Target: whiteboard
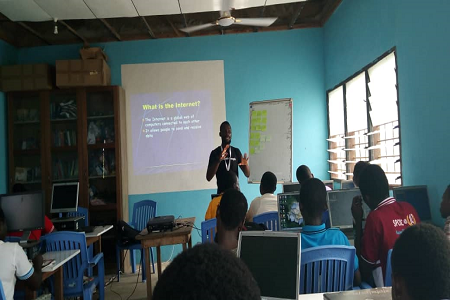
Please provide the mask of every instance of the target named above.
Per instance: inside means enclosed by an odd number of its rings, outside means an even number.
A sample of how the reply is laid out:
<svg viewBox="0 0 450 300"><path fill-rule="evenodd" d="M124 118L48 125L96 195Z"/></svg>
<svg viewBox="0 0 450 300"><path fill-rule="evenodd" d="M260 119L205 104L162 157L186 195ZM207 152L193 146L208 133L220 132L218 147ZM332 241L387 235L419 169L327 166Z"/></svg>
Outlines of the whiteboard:
<svg viewBox="0 0 450 300"><path fill-rule="evenodd" d="M248 183L259 183L263 174L267 171L270 171L276 175L278 182L292 182L292 176L292 98L275 100L259 101L250 103L249 116L249 157L250 175L248 179Z"/></svg>

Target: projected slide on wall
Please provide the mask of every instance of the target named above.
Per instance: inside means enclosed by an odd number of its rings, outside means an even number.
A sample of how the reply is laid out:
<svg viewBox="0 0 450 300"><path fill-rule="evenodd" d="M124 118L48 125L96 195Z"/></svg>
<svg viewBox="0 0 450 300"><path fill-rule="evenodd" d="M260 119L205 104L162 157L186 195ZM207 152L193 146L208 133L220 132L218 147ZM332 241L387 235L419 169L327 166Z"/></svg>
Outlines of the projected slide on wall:
<svg viewBox="0 0 450 300"><path fill-rule="evenodd" d="M131 95L132 136L133 152L134 175L140 175L184 171L189 171L201 169L206 171L208 159L211 149L199 146L210 143L213 139L212 134L213 129L211 107L211 93L207 91L189 91L166 93L158 93Z"/></svg>
<svg viewBox="0 0 450 300"><path fill-rule="evenodd" d="M121 65L121 77L125 95L125 113L126 135L126 175L129 194L146 194L211 189L216 190L216 180L206 181L206 174L210 152L220 145L219 126L226 119L225 106L224 61L193 61L191 62L180 62L133 64Z"/></svg>

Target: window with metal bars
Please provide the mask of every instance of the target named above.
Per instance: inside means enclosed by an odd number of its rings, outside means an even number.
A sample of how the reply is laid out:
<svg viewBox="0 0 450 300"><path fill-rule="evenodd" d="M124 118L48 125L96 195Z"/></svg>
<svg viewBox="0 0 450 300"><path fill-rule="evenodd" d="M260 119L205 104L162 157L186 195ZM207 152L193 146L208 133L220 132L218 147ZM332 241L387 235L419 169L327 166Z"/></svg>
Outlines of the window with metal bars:
<svg viewBox="0 0 450 300"><path fill-rule="evenodd" d="M396 56L395 47L369 65L327 93L329 135L328 139L329 165L329 172L332 179L353 180L353 170L355 163L361 160L380 165L385 172L390 185L401 185L402 181L401 174L401 145L398 98Z"/></svg>

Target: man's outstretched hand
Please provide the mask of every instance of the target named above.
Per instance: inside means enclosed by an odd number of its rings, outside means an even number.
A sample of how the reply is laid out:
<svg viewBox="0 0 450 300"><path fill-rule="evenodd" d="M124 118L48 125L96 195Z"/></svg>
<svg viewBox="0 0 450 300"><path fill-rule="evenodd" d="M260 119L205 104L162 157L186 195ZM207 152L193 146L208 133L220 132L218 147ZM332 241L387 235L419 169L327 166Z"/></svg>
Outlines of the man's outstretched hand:
<svg viewBox="0 0 450 300"><path fill-rule="evenodd" d="M248 165L249 157L248 158L247 153L244 153L244 155L241 160L241 164L240 162L239 165L242 165L247 166Z"/></svg>
<svg viewBox="0 0 450 300"><path fill-rule="evenodd" d="M220 159L221 161L225 159L228 155L228 152L227 152L230 146L228 143L223 150L221 154Z"/></svg>

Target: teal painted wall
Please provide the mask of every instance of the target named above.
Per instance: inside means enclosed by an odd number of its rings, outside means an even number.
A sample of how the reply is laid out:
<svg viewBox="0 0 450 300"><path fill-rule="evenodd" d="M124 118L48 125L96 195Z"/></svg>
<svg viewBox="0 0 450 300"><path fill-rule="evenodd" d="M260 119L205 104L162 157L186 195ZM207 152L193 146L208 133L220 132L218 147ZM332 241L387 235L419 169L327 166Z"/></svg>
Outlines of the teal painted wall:
<svg viewBox="0 0 450 300"><path fill-rule="evenodd" d="M211 60L224 60L226 108L226 115L233 128L233 144L248 153L248 115L249 103L253 101L282 98L293 98L294 104L293 144L294 172L299 164L308 164L318 178L328 179L326 145L327 125L324 77L323 29L307 29L264 33L153 40L101 44L108 56L112 74L112 84L121 84L121 64ZM172 214L176 216L188 217L193 216L197 217L195 225L199 228L210 199L210 195L214 190L138 195L130 195L129 200L130 212L135 202L144 199L152 199L158 202L158 215ZM58 59L77 59L80 45L30 48L19 50L19 63L29 63L46 62L52 64ZM240 181L241 189L249 202L259 194L259 185L248 185L241 172ZM163 252L163 260L168 259L173 247L167 247ZM193 232L194 243L200 241L199 235ZM182 248L176 247L175 254Z"/></svg>
<svg viewBox="0 0 450 300"><path fill-rule="evenodd" d="M448 11L450 11L450 0L433 0L424 5L422 1L398 0L344 0L324 28L324 43L325 79L326 89L331 88L371 62L393 46L397 46L397 54L403 170L404 185L428 185L434 223L442 227L443 221L438 210L442 195L446 187L450 182L449 173L450 159L449 155L450 139L450 103L448 93L448 78L450 78L450 49Z"/></svg>
<svg viewBox="0 0 450 300"><path fill-rule="evenodd" d="M7 191L8 163L7 156L8 156L7 149L7 106L5 94L2 92L0 92L0 194L8 192ZM0 40L0 65L6 65L15 64L17 60L17 52L16 48Z"/></svg>

